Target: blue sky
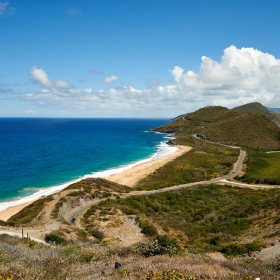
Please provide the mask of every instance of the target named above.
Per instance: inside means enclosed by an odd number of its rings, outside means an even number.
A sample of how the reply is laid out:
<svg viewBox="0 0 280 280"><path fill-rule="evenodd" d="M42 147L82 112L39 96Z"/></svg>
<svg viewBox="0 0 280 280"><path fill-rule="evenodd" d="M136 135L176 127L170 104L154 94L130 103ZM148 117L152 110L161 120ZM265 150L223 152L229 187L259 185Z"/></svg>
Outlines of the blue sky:
<svg viewBox="0 0 280 280"><path fill-rule="evenodd" d="M259 1L243 0L228 1L214 0L137 0L69 1L37 0L0 0L0 117L105 117L170 118L209 105L220 105L230 108L250 102L260 102L267 107L280 107L280 19L279 14L280 2L276 0Z"/></svg>

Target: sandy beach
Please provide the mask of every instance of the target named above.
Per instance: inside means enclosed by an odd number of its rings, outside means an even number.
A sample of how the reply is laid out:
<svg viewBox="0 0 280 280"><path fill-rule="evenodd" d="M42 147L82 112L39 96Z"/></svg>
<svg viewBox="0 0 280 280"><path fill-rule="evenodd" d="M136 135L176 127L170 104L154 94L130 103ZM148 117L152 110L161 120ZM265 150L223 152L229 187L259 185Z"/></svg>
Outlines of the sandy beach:
<svg viewBox="0 0 280 280"><path fill-rule="evenodd" d="M134 187L138 181L146 177L150 174L157 170L158 168L162 166L183 154L187 152L191 149L191 147L185 146L177 146L178 150L175 152L165 157L137 165L127 170L117 174L112 175L106 178L108 180L119 183L120 184L126 185L130 187Z"/></svg>
<svg viewBox="0 0 280 280"><path fill-rule="evenodd" d="M135 166L129 169L117 174L112 175L105 178L108 180L132 187L134 187L138 181L144 178L162 166L183 154L189 151L192 147L184 146L177 146L178 150L175 152L165 157L149 161ZM20 205L13 206L1 212L0 213L0 220L6 221L12 216L17 213L25 207L34 201L31 201Z"/></svg>
<svg viewBox="0 0 280 280"><path fill-rule="evenodd" d="M25 207L34 202L35 200L31 201L30 201L26 203L14 206L7 209L1 212L0 213L0 220L5 221L6 221L12 216L20 211Z"/></svg>

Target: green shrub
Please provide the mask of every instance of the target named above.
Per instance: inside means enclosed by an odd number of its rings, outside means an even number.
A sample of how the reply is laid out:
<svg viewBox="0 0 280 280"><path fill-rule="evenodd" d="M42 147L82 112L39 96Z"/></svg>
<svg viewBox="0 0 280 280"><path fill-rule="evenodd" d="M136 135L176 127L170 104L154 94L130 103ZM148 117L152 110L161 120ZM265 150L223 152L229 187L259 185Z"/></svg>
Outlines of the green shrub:
<svg viewBox="0 0 280 280"><path fill-rule="evenodd" d="M62 245L66 243L65 239L55 234L47 234L45 237L45 241L49 243L55 243L57 245Z"/></svg>
<svg viewBox="0 0 280 280"><path fill-rule="evenodd" d="M235 244L237 243L231 244L222 248L221 252L227 255L232 256L242 255L247 253L250 251L256 251L260 250L260 245L255 242L251 243L243 244Z"/></svg>
<svg viewBox="0 0 280 280"><path fill-rule="evenodd" d="M104 233L96 229L94 229L90 231L90 234L100 241L104 238Z"/></svg>
<svg viewBox="0 0 280 280"><path fill-rule="evenodd" d="M142 233L146 236L153 237L151 236L156 236L158 234L157 230L154 225L150 224L148 220L140 220L139 223L139 225L141 229L141 233Z"/></svg>
<svg viewBox="0 0 280 280"><path fill-rule="evenodd" d="M221 241L221 237L220 236L216 236L212 238L211 238L209 242L210 244L216 246L220 245Z"/></svg>
<svg viewBox="0 0 280 280"><path fill-rule="evenodd" d="M179 254L182 251L176 240L172 238L171 237L158 235L158 236L146 242L142 243L138 245L133 248L133 251L143 256L147 257L155 255L159 255L166 254L170 255L170 256Z"/></svg>

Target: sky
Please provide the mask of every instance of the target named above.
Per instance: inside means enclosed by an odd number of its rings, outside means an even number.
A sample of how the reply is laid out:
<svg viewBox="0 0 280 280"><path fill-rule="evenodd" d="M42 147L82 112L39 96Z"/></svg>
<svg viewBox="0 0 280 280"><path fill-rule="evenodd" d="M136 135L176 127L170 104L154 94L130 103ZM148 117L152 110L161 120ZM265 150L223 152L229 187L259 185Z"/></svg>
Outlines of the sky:
<svg viewBox="0 0 280 280"><path fill-rule="evenodd" d="M194 111L202 107L212 105L230 108L252 102L259 102L268 107L280 108L280 0L234 0L132 0L66 0L0 0L0 117L69 117L92 118L171 118Z"/></svg>

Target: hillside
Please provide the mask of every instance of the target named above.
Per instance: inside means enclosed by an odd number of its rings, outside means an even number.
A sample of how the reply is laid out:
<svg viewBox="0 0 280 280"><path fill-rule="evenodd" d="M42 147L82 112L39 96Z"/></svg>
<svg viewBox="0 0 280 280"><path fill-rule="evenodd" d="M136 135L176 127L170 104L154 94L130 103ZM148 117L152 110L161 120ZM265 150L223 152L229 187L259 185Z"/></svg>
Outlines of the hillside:
<svg viewBox="0 0 280 280"><path fill-rule="evenodd" d="M258 113L254 114L243 112L239 110L230 110L227 108L219 106L208 106L191 113L181 116L170 123L164 126L155 129L155 131L170 133L175 133L177 139L176 143L183 144L187 137L197 133L202 134L208 139L212 141L220 141L226 144L267 150L280 149L280 128L272 121L262 114ZM258 107L261 108L262 105Z"/></svg>
<svg viewBox="0 0 280 280"><path fill-rule="evenodd" d="M274 111L270 110L265 107L260 103L256 102L252 102L254 103L249 103L244 105L233 108L232 110L235 110L240 111L246 113L261 114L265 116L271 120L278 124L280 124L280 114Z"/></svg>
<svg viewBox="0 0 280 280"><path fill-rule="evenodd" d="M170 140L177 144L186 144L193 147L189 152L179 156L138 182L134 189L100 178L89 178L73 184L62 191L49 197L43 197L29 205L13 216L6 222L0 221L2 229L21 232L21 227L52 244L60 245L54 248L36 244L31 241L11 238L7 235L0 235L0 279L110 279L203 279L232 280L242 279L252 280L259 277L263 280L278 279L280 260L273 252L274 259L261 258L259 251L264 249L279 253L280 212L279 164L280 153L267 151L280 149L280 127L261 113L248 113L219 106L208 106L191 113L179 116L170 123L153 131L175 133L176 139ZM240 173L235 173L235 179L254 185L250 187L234 186L236 182L207 184L203 182L230 174L240 153L236 148L213 144L212 141L245 147L247 155ZM175 190L173 186L195 182L203 183ZM197 133L202 134L211 141L201 141L192 135ZM257 184L272 184L267 188L258 188ZM121 262L122 266L118 270L114 268L116 262ZM74 220L70 214L81 209ZM140 192L145 190L153 191L148 193ZM171 186L171 190L162 189ZM253 258L248 252L254 252ZM82 208L88 203L90 207Z"/></svg>

